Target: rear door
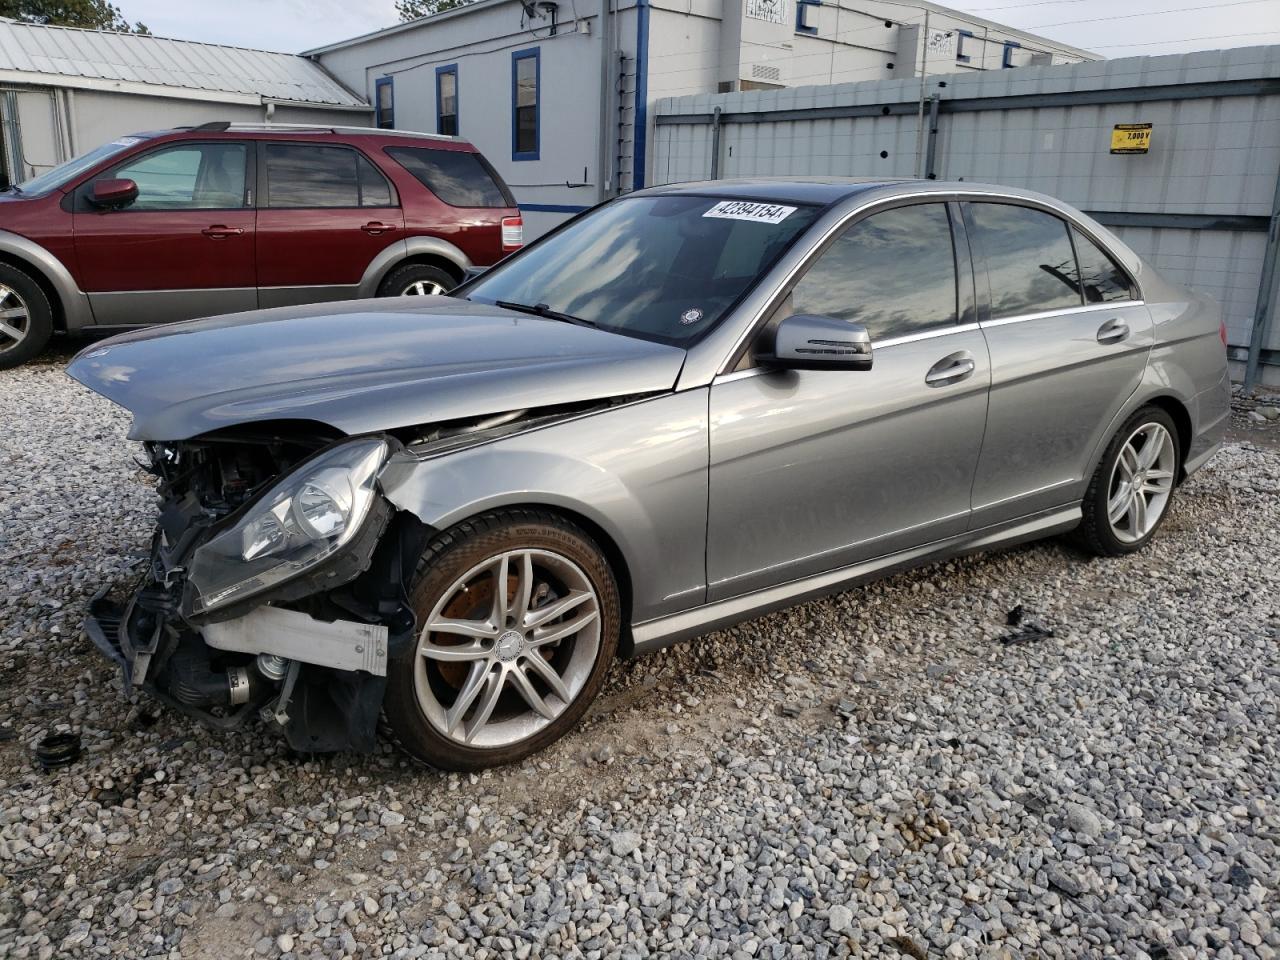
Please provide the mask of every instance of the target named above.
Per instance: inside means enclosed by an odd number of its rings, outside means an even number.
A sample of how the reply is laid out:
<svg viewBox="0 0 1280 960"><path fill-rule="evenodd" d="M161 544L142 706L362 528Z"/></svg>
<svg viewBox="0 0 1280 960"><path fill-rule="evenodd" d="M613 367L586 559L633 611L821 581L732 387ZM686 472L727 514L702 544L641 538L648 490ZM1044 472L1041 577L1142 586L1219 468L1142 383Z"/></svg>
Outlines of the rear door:
<svg viewBox="0 0 1280 960"><path fill-rule="evenodd" d="M389 245L404 240L404 220L395 189L377 167L357 149L342 144L262 141L259 145L259 205L257 225L257 269L260 301L263 307L351 298L371 261Z"/></svg>
<svg viewBox="0 0 1280 960"><path fill-rule="evenodd" d="M218 139L210 142L174 141L131 157L80 186L74 197L73 231L81 282L90 299L96 323L107 325L164 322L256 308L255 219L250 195L252 158L248 143ZM95 181L115 178L132 179L138 186L137 200L122 209L101 210L87 201Z"/></svg>
<svg viewBox="0 0 1280 960"><path fill-rule="evenodd" d="M871 334L875 362L869 371L789 371L751 368L722 376L712 384L710 403L710 484L708 546L709 600L722 599L964 533L969 523L971 487L985 424L990 369L984 339L974 320L972 276L962 230L951 231L959 208L929 201L876 212L848 227L802 274L775 315L819 314L862 323Z"/></svg>
<svg viewBox="0 0 1280 960"><path fill-rule="evenodd" d="M966 219L974 248L980 289L990 304L982 323L991 354L993 376L987 427L974 486L974 528L1065 505L1081 497L1094 452L1119 410L1141 381L1153 339L1152 321L1131 280L1096 242L1049 211L1013 203L974 202L966 205Z"/></svg>

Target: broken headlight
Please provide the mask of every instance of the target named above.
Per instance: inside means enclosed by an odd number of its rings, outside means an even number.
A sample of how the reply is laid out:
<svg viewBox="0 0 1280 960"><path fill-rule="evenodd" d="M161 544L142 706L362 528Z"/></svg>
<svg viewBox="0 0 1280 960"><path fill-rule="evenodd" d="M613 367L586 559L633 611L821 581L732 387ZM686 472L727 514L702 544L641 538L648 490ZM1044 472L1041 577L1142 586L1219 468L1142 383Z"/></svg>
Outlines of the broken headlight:
<svg viewBox="0 0 1280 960"><path fill-rule="evenodd" d="M376 476L388 456L389 445L382 439L365 438L344 443L303 464L252 504L236 523L194 551L188 579L196 592L192 612L198 615L250 597L306 572L344 547L362 527L374 500Z"/></svg>

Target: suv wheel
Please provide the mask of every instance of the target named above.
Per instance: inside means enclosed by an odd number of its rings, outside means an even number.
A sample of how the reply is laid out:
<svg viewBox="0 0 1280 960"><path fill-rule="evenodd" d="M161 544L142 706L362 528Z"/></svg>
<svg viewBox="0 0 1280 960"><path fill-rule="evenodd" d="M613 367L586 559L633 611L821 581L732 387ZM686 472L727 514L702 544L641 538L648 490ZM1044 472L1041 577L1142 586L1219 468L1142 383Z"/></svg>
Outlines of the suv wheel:
<svg viewBox="0 0 1280 960"><path fill-rule="evenodd" d="M418 263L410 263L397 268L385 277L378 289L378 297L429 295L443 295L458 285L458 280L446 271L433 265Z"/></svg>
<svg viewBox="0 0 1280 960"><path fill-rule="evenodd" d="M1097 469L1083 501L1083 519L1077 537L1088 550L1101 556L1116 556L1137 551L1148 543L1166 516L1181 462L1177 429L1168 413L1154 405L1137 411L1116 434Z"/></svg>
<svg viewBox="0 0 1280 960"><path fill-rule="evenodd" d="M388 663L388 683L384 704L385 719L396 742L413 756L437 768L467 771L518 761L558 740L576 724L600 689L617 649L620 627L620 603L615 579L601 550L582 530L554 514L531 510L511 510L482 515L438 535L423 552L409 593L420 631L417 641Z"/></svg>
<svg viewBox="0 0 1280 960"><path fill-rule="evenodd" d="M0 369L15 367L33 358L45 347L53 332L52 309L46 294L36 281L26 273L8 264L0 263Z"/></svg>

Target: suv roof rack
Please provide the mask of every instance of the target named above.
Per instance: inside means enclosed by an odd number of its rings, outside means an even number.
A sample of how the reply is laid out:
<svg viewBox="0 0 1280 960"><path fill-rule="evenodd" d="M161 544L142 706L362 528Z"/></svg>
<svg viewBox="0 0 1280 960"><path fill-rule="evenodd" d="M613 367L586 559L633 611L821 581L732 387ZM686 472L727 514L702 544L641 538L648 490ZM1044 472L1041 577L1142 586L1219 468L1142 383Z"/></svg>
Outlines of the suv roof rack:
<svg viewBox="0 0 1280 960"><path fill-rule="evenodd" d="M212 121L195 126L180 126L173 129L207 132L267 132L278 131L296 133L312 133L346 135L376 135L447 141L457 141L463 139L456 136L371 127L253 122Z"/></svg>

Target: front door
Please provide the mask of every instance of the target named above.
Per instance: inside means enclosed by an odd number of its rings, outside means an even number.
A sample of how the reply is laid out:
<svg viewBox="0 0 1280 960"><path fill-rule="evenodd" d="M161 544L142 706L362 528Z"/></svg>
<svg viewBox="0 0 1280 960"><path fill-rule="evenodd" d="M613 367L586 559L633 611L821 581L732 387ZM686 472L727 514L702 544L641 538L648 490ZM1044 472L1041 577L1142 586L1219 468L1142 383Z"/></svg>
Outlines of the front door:
<svg viewBox="0 0 1280 960"><path fill-rule="evenodd" d="M404 241L404 218L392 185L370 160L354 148L340 145L293 142L264 142L260 144L262 173L258 221L258 279L263 307L351 298L371 261L389 245Z"/></svg>
<svg viewBox="0 0 1280 960"><path fill-rule="evenodd" d="M106 325L164 322L253 309L257 306L254 215L249 190L250 159L247 143L223 140L207 142L175 142L130 158L94 179L131 179L138 185L138 199L122 209L98 210L88 202L92 180L76 191L73 233L81 283L90 300L96 323Z"/></svg>
<svg viewBox="0 0 1280 960"><path fill-rule="evenodd" d="M1050 212L1023 205L974 202L965 209L980 285L989 285L990 310L982 322L992 358L992 383L987 428L974 486L974 527L987 526L1080 500L1098 445L1114 427L1111 422L1141 382L1154 336L1151 317L1125 272L1086 235Z"/></svg>
<svg viewBox="0 0 1280 960"><path fill-rule="evenodd" d="M804 272L775 316L798 313L829 315L865 325L873 340L874 363L869 371L782 371L751 368L718 378L710 394L709 600L723 599L963 533L969 522L970 492L984 429L990 369L984 338L973 320L973 289L966 244L956 256L951 209L943 202L896 207L864 217L845 230Z"/></svg>

